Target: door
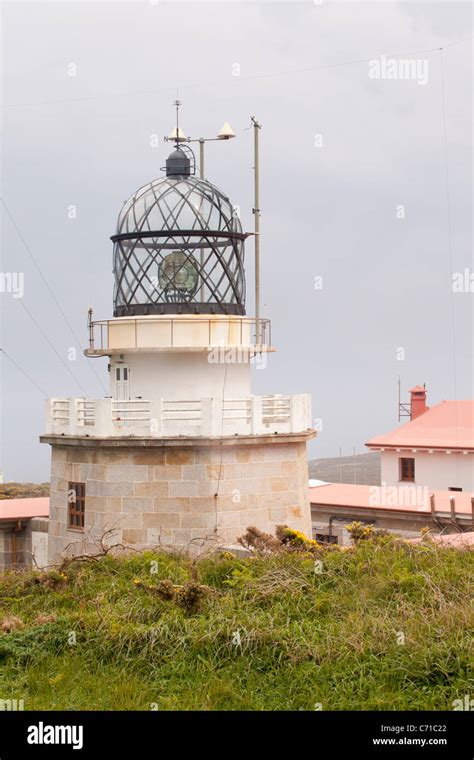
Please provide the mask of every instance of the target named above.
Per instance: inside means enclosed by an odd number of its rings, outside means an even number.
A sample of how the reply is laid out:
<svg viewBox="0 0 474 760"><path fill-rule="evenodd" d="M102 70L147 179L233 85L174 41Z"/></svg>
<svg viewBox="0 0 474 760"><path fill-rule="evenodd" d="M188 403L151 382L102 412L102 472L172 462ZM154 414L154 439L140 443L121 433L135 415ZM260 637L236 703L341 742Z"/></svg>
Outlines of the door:
<svg viewBox="0 0 474 760"><path fill-rule="evenodd" d="M129 400L130 397L129 392L129 367L126 365L117 365L115 368L115 399L123 401L125 400Z"/></svg>

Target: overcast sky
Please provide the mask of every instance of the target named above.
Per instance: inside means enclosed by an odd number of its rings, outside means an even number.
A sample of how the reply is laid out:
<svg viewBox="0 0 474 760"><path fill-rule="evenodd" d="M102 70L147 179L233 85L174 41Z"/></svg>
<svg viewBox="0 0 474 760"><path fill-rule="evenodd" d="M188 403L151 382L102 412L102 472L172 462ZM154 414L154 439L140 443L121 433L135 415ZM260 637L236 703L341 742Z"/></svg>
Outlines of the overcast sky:
<svg viewBox="0 0 474 760"><path fill-rule="evenodd" d="M264 370L254 372L254 393L312 393L313 417L323 422L319 438L310 445L310 458L364 451L364 441L397 425L397 379L400 374L405 398L409 387L427 382L429 404L445 399L472 397L472 292L452 292L451 273L472 271L472 38L471 5L466 2L362 2L168 3L160 2L3 3L2 13L2 195L20 231L84 348L87 342L86 319L90 304L97 319L112 317L112 245L110 241L122 203L142 184L159 176L169 149L160 139L174 126L172 103L179 88L183 128L189 136L213 136L226 119L238 134L234 141L207 145L206 175L240 207L244 230L253 230L252 132L248 128L253 114L261 123L262 290L277 350ZM69 361L73 336L27 252L8 214L2 209L2 272L24 273L24 298L0 292L3 348L49 397L100 396L104 393L85 356ZM2 468L6 480L48 480L50 449L37 440L43 429L44 397L5 357L1 361L2 400ZM383 57L416 61L416 76L406 79L374 78L374 63ZM247 242L247 313L253 314L253 239ZM106 360L98 360L92 366L107 386ZM446 177L448 168L451 232L449 228ZM441 57L445 82L445 110L442 97Z"/></svg>

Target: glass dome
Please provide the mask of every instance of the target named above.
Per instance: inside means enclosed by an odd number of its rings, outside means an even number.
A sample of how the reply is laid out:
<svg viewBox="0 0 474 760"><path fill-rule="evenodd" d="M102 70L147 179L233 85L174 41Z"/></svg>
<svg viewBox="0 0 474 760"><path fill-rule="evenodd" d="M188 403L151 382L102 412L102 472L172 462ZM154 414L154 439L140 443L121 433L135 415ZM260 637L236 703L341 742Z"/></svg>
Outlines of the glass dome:
<svg viewBox="0 0 474 760"><path fill-rule="evenodd" d="M119 215L117 233L111 238L114 243L114 316L191 313L202 314L245 314L244 235L238 217L229 199L211 183L185 173L190 170L177 149L167 160L167 176L153 181L140 188L124 205Z"/></svg>

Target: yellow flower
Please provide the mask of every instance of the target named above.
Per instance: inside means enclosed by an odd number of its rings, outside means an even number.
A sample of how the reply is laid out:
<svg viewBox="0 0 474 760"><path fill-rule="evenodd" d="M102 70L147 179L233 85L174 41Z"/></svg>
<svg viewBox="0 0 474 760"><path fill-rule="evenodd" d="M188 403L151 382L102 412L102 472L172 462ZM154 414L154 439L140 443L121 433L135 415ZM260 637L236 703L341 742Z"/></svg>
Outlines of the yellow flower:
<svg viewBox="0 0 474 760"><path fill-rule="evenodd" d="M64 679L64 674L60 673L61 674L58 674L54 677L48 679L48 683L53 686L57 684Z"/></svg>

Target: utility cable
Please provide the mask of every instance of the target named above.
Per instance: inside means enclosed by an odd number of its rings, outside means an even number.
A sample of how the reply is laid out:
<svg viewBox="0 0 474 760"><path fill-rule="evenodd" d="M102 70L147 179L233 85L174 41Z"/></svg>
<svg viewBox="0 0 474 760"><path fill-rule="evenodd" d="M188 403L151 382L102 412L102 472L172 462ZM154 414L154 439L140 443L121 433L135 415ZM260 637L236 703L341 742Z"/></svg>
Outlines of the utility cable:
<svg viewBox="0 0 474 760"><path fill-rule="evenodd" d="M0 197L0 200L4 207L24 247L37 270L43 282L47 288L62 317L67 325L79 348L82 357L83 355L82 351L82 345L69 320L62 308L51 287L34 256L6 203L4 199ZM94 374L101 386L103 391L106 393L107 391L95 368L87 361L88 365Z"/></svg>

